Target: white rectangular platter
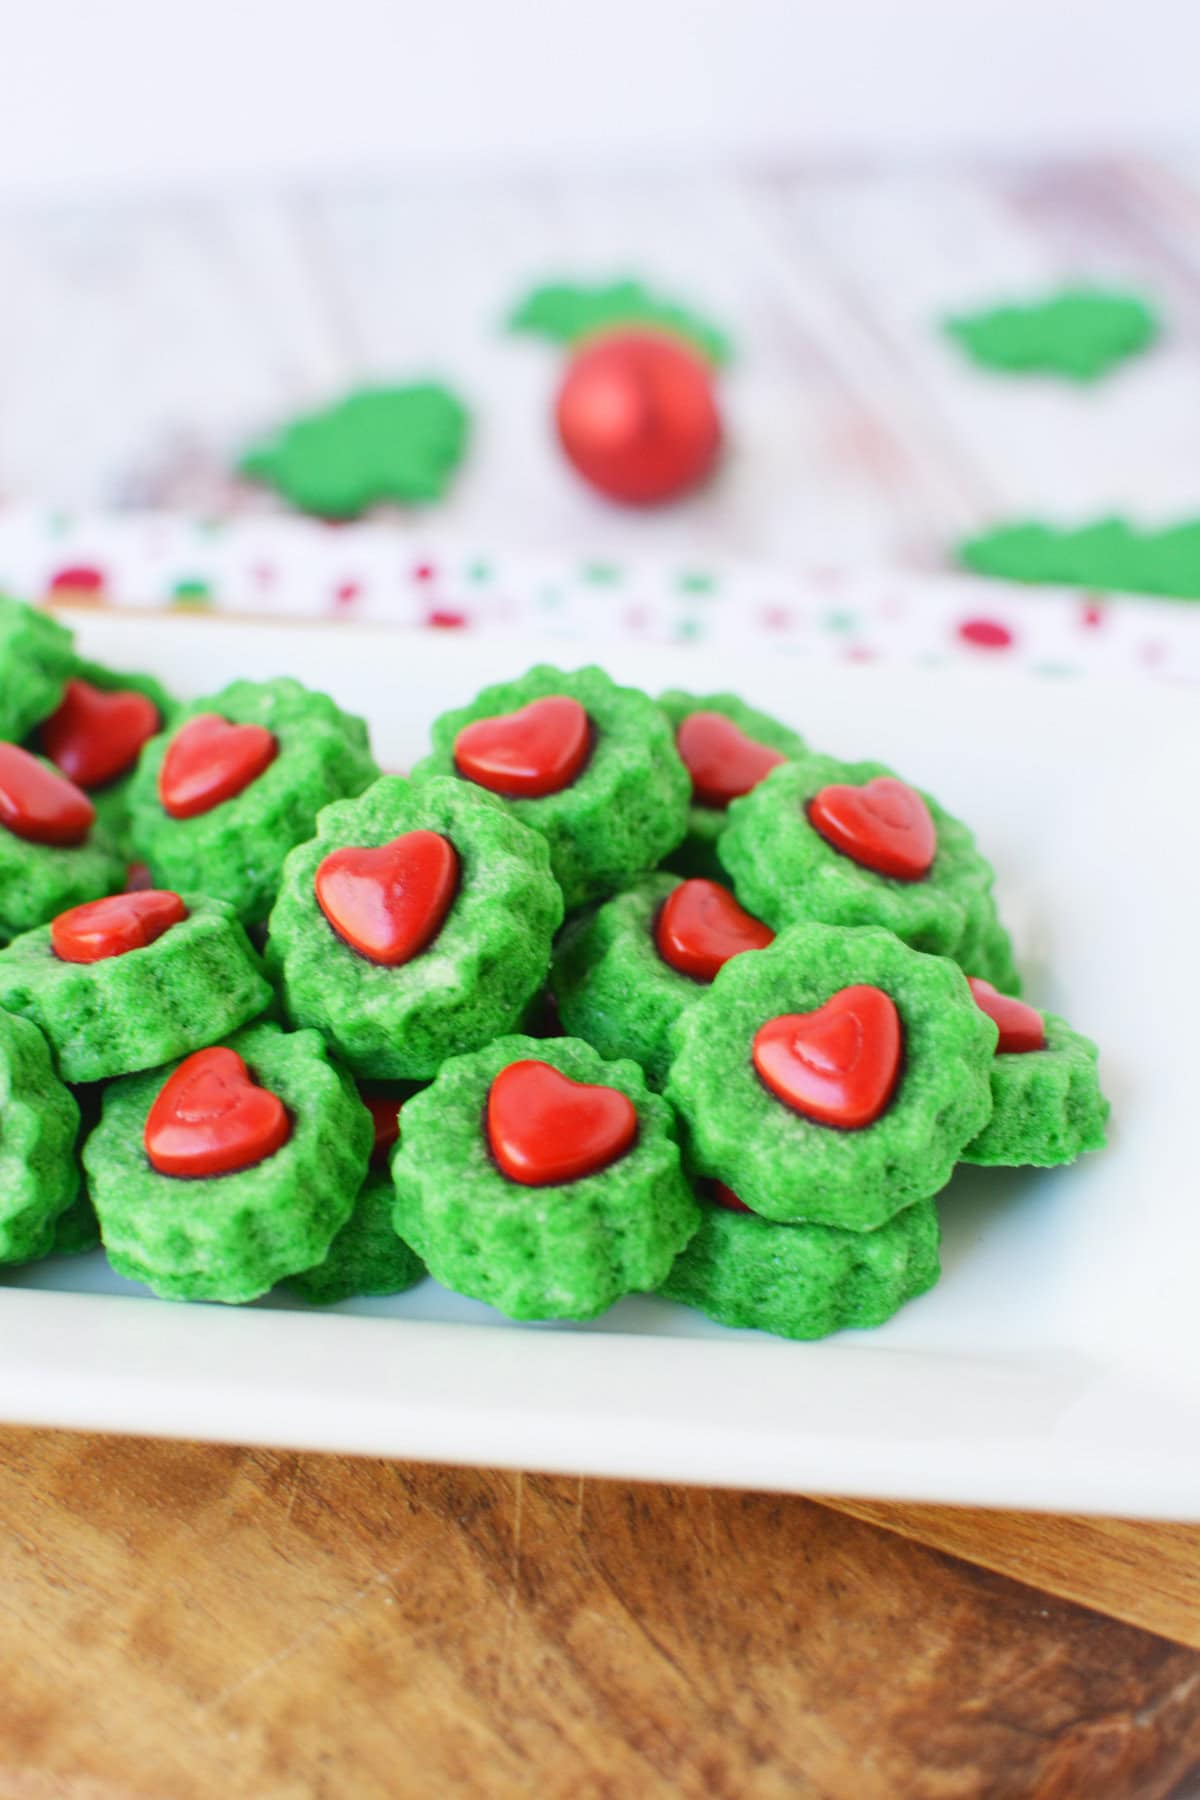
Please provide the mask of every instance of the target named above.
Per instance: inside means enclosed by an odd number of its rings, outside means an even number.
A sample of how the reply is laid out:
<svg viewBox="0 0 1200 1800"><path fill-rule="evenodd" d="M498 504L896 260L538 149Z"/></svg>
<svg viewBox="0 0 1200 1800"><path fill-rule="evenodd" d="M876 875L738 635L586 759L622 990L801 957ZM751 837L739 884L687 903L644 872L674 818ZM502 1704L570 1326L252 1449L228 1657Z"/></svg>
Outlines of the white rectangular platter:
<svg viewBox="0 0 1200 1800"><path fill-rule="evenodd" d="M426 1282L406 1296L315 1312L273 1297L245 1309L163 1303L111 1274L100 1255L5 1272L0 1290L0 1417L8 1421L738 1486L1200 1519L1200 1050L1198 955L1200 702L1185 688L776 658L607 643L597 657L615 676L647 687L734 688L838 754L886 759L968 819L993 860L1033 1000L1063 1013L1102 1043L1102 1073L1114 1107L1111 1148L1065 1171L962 1171L943 1197L944 1280L882 1329L804 1346L725 1330L654 1297L629 1298L589 1327L519 1326ZM421 753L434 714L538 659L586 662L588 646L360 627L280 626L95 611L76 615L83 652L121 667L150 669L183 695L210 692L235 675L295 674L369 718L380 763L402 769Z"/></svg>

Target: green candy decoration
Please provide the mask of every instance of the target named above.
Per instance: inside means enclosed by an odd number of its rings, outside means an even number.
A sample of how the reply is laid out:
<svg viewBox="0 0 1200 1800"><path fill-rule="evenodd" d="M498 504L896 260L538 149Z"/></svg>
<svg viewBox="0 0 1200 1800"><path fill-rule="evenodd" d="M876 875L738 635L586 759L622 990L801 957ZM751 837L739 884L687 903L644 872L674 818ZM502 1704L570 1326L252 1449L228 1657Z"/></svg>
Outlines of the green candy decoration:
<svg viewBox="0 0 1200 1800"><path fill-rule="evenodd" d="M1010 374L1054 374L1079 383L1092 382L1124 360L1148 348L1160 334L1160 321L1151 306L1134 294L1076 286L1034 302L1010 304L945 319L944 328L974 362L983 367Z"/></svg>
<svg viewBox="0 0 1200 1800"><path fill-rule="evenodd" d="M536 335L569 347L608 331L635 326L659 330L687 341L716 367L729 362L733 349L729 336L687 308L652 292L639 280L627 279L593 286L564 282L547 283L532 290L511 313L508 322L510 330Z"/></svg>
<svg viewBox="0 0 1200 1800"><path fill-rule="evenodd" d="M1017 582L1077 587L1089 592L1119 591L1183 600L1200 600L1200 517L1158 530L1141 528L1118 516L1071 529L1038 522L1023 522L995 527L959 545L957 559L974 573Z"/></svg>

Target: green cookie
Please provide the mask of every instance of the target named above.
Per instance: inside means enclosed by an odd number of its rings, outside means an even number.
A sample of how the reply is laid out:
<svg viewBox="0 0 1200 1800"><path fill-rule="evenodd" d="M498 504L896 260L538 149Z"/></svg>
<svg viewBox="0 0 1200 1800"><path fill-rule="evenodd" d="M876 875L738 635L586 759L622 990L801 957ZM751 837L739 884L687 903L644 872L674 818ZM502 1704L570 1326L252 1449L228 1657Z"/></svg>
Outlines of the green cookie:
<svg viewBox="0 0 1200 1800"><path fill-rule="evenodd" d="M0 593L0 740L19 742L58 706L74 662L72 633L50 615Z"/></svg>
<svg viewBox="0 0 1200 1800"><path fill-rule="evenodd" d="M53 1248L58 1221L74 1203L80 1183L75 1151L80 1115L75 1099L55 1075L45 1041L32 1023L5 1012L0 1012L0 1263L22 1263L43 1257Z"/></svg>
<svg viewBox="0 0 1200 1800"><path fill-rule="evenodd" d="M1105 1147L1105 1126L1110 1108L1099 1087L1096 1045L1054 1014L1044 1014L1045 1046L1042 1050L996 1053L991 1066L993 1113L986 1127L961 1151L962 1162L986 1166L1054 1166L1072 1162L1082 1153Z"/></svg>
<svg viewBox="0 0 1200 1800"><path fill-rule="evenodd" d="M423 1280L426 1272L419 1258L397 1234L392 1222L396 1190L387 1171L370 1171L367 1176L349 1219L336 1235L323 1262L309 1270L289 1278L286 1286L312 1305L329 1305L358 1296L385 1296L405 1291Z"/></svg>
<svg viewBox="0 0 1200 1800"><path fill-rule="evenodd" d="M43 924L67 909L121 890L126 877L126 863L122 852L97 819L80 845L59 846L29 840L0 824L0 937L9 939Z"/></svg>
<svg viewBox="0 0 1200 1800"><path fill-rule="evenodd" d="M667 714L677 735L687 719L696 713L716 713L729 720L745 736L788 759L804 754L807 747L802 737L769 715L748 706L732 693L695 695L682 690L670 690L659 696L658 704ZM722 880L725 873L716 855L716 843L728 823L728 809L699 802L693 793L686 838L669 859L669 866L685 875Z"/></svg>

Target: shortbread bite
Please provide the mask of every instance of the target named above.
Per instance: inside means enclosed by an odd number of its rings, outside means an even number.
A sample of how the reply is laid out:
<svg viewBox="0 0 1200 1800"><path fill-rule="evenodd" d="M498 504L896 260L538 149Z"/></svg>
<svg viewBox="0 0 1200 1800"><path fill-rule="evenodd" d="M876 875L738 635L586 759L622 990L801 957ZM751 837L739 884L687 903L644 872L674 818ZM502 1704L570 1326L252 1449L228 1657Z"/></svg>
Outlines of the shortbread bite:
<svg viewBox="0 0 1200 1800"><path fill-rule="evenodd" d="M330 1061L319 1035L309 1030L286 1034L273 1024L255 1022L223 1041L246 1062L253 1079L281 1098L291 1118L291 1136L280 1149L257 1164L230 1174L190 1178L163 1175L149 1163L142 1138L151 1107L177 1065L123 1078L105 1089L101 1122L84 1145L83 1159L108 1258L117 1273L148 1284L159 1297L242 1303L253 1299L280 1281L320 1262L351 1213L365 1175L373 1141L371 1119L346 1075Z"/></svg>
<svg viewBox="0 0 1200 1800"><path fill-rule="evenodd" d="M551 981L564 1031L587 1041L606 1058L629 1057L641 1065L652 1087L662 1088L670 1062L669 1030L677 1016L706 991L706 985L674 969L657 953L654 924L660 909L682 878L663 871L645 876L563 933L555 952Z"/></svg>
<svg viewBox="0 0 1200 1800"><path fill-rule="evenodd" d="M658 696L658 704L667 715L676 734L686 718L697 712L721 713L750 738L790 759L804 753L807 747L804 738L771 716L749 706L734 694L726 692L698 696L683 690L670 690ZM716 856L715 844L728 823L728 809L705 805L693 799L689 811L687 835L670 858L670 866L685 875L724 880L724 872Z"/></svg>
<svg viewBox="0 0 1200 1800"><path fill-rule="evenodd" d="M393 1223L443 1286L487 1302L514 1319L591 1319L627 1292L657 1289L699 1224L699 1209L682 1172L672 1109L648 1090L641 1070L628 1059L609 1063L579 1039L536 1039L512 1035L480 1051L448 1061L433 1084L404 1105L402 1136L391 1165L397 1194ZM490 1153L485 1121L491 1082L510 1064L528 1059L545 1062L573 1081L604 1085L627 1094L638 1112L639 1134L631 1150L596 1173L558 1185L530 1187L506 1178Z"/></svg>
<svg viewBox="0 0 1200 1800"><path fill-rule="evenodd" d="M246 924L264 921L273 903L286 853L312 836L318 812L329 802L361 792L378 774L369 750L366 726L360 718L342 712L327 695L307 688L289 677L260 683L241 680L181 711L170 729L146 745L129 789L131 838L135 856L149 865L156 885L182 892L199 890L232 904ZM159 773L170 741L192 717L212 712L234 724L259 724L276 736L278 751L273 761L237 795L192 818L171 818L159 800Z"/></svg>
<svg viewBox="0 0 1200 1800"><path fill-rule="evenodd" d="M993 1114L985 1129L965 1147L961 1161L984 1166L1054 1166L1073 1162L1080 1154L1105 1147L1105 1126L1111 1107L1099 1088L1096 1045L1054 1014L1044 1014L1045 1046L1041 1050L996 1053L991 1064Z"/></svg>
<svg viewBox="0 0 1200 1800"><path fill-rule="evenodd" d="M77 658L70 674L105 692L128 690L143 694L152 701L159 713L161 731L169 729L179 709L178 704L154 677L142 672L117 671L102 665ZM96 810L98 820L124 853L129 850L129 791L136 765L124 774L98 787L84 789Z"/></svg>
<svg viewBox="0 0 1200 1800"><path fill-rule="evenodd" d="M916 952L882 929L803 925L784 931L768 949L734 958L672 1028L674 1056L665 1092L680 1116L686 1154L696 1174L722 1181L748 1206L768 1219L869 1231L945 1186L965 1144L977 1137L991 1113L990 1073L998 1029L974 1002L962 971L951 961ZM823 1124L791 1108L759 1079L751 1055L759 1027L780 1015L814 1013L838 992L860 984L879 988L892 999L900 1018L902 1041L900 1075L887 1106L874 1122L854 1130Z"/></svg>
<svg viewBox="0 0 1200 1800"><path fill-rule="evenodd" d="M72 633L50 615L0 593L0 740L19 742L57 707L74 666Z"/></svg>
<svg viewBox="0 0 1200 1800"><path fill-rule="evenodd" d="M978 851L969 829L922 792L936 831L937 850L928 874L911 881L876 873L833 846L811 823L805 809L820 791L830 785L862 786L878 777L895 777L894 771L878 763L846 763L811 753L773 770L757 788L730 805L728 826L718 841L717 856L732 879L740 904L777 929L803 921L848 926L884 926L916 949L953 957L975 911L990 892L994 872Z"/></svg>
<svg viewBox="0 0 1200 1800"><path fill-rule="evenodd" d="M588 900L609 895L658 863L682 841L686 828L691 782L674 746L672 730L663 712L640 690L617 686L600 668L590 667L571 672L540 664L515 681L485 688L469 706L440 715L432 727L433 753L414 769L414 778L458 774L453 753L458 733L475 721L512 713L541 698L562 695L575 699L587 712L594 736L588 760L570 786L538 798L505 798L504 805L548 840L552 868L569 912Z"/></svg>
<svg viewBox="0 0 1200 1800"><path fill-rule="evenodd" d="M69 847L31 841L0 825L0 938L13 938L44 923L73 906L120 891L124 887L127 864L120 848L97 818L83 842Z"/></svg>
<svg viewBox="0 0 1200 1800"><path fill-rule="evenodd" d="M76 1199L79 1183L76 1143L80 1112L75 1099L54 1073L47 1044L36 1027L26 1020L0 1010L0 1263L21 1263L41 1258L53 1249L57 1223Z"/></svg>
<svg viewBox="0 0 1200 1800"><path fill-rule="evenodd" d="M940 1272L937 1210L931 1200L911 1205L875 1231L859 1232L812 1224L781 1224L716 1204L704 1206L700 1229L678 1259L660 1292L729 1327L763 1330L785 1338L812 1340L846 1328L874 1328L890 1318L904 1303L934 1286Z"/></svg>
<svg viewBox="0 0 1200 1800"><path fill-rule="evenodd" d="M474 785L439 776L418 783L384 775L357 799L329 806L319 816L316 838L288 855L270 924L267 953L288 1016L296 1023L316 1027L357 1076L386 1080L432 1078L448 1056L475 1049L516 1028L546 978L553 935L562 921L562 902L544 838L524 825L500 800ZM457 892L435 938L412 959L395 967L374 963L346 943L323 914L313 890L317 869L326 856L342 846L378 847L415 830L438 833L452 844L460 863Z"/></svg>
<svg viewBox="0 0 1200 1800"><path fill-rule="evenodd" d="M392 1220L396 1192L388 1172L371 1170L367 1176L349 1219L335 1237L324 1260L312 1269L289 1278L286 1286L312 1305L329 1305L357 1296L385 1296L405 1291L423 1280L426 1272L421 1260L396 1233Z"/></svg>
<svg viewBox="0 0 1200 1800"><path fill-rule="evenodd" d="M48 1039L61 1077L71 1083L88 1083L151 1068L217 1041L265 1010L274 998L260 962L232 908L220 901L184 894L189 916L147 946L91 963L62 961L53 949L49 924L22 935L0 953L0 1006L33 1020Z"/></svg>

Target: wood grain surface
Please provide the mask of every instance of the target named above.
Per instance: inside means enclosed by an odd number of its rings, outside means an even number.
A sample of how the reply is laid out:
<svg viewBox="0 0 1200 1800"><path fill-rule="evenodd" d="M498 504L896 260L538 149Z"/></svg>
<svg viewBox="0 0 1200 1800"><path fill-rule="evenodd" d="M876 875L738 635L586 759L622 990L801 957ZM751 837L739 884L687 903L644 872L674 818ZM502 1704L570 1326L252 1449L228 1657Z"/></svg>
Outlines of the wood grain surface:
<svg viewBox="0 0 1200 1800"><path fill-rule="evenodd" d="M127 1796L253 1796L255 1800L430 1796L818 1796L825 1800L1073 1800L1183 1800L1200 1768L1200 1655L807 1500L12 1430L0 1434L0 1794L7 1800L123 1800Z"/></svg>

